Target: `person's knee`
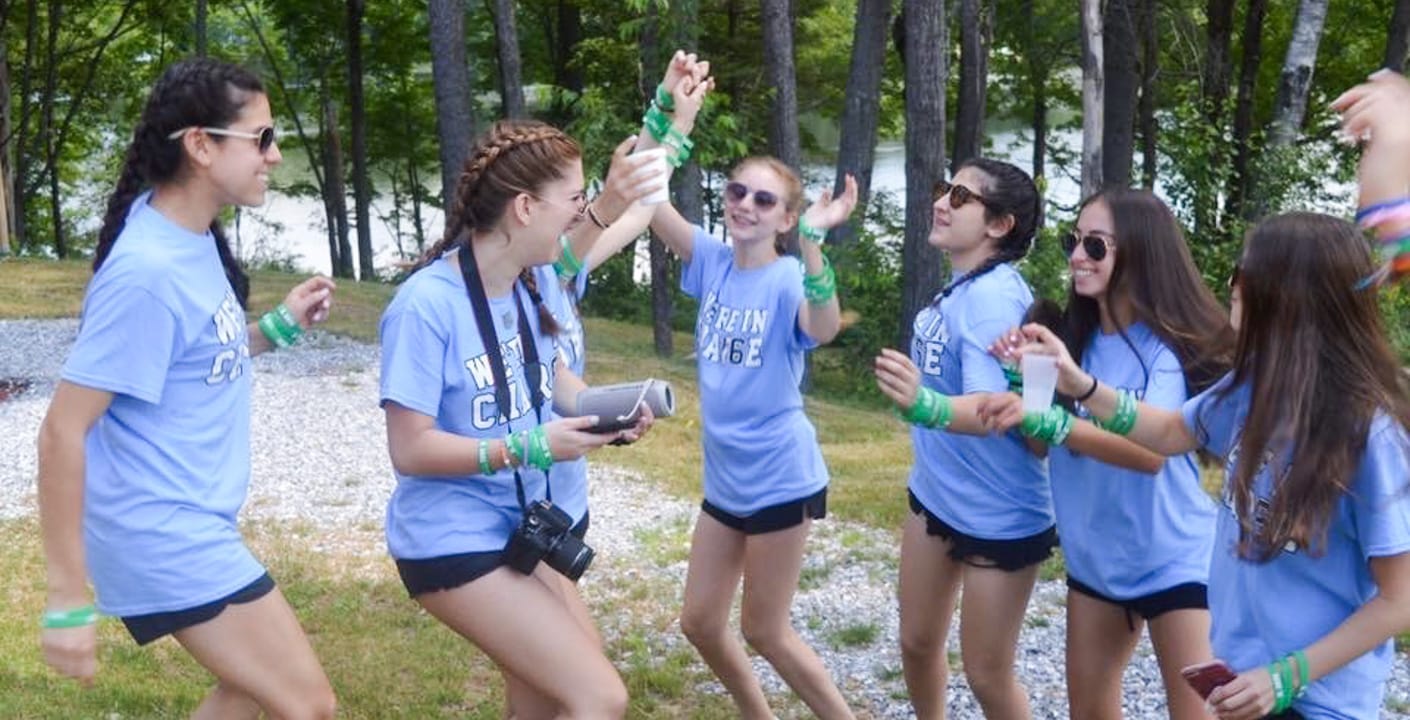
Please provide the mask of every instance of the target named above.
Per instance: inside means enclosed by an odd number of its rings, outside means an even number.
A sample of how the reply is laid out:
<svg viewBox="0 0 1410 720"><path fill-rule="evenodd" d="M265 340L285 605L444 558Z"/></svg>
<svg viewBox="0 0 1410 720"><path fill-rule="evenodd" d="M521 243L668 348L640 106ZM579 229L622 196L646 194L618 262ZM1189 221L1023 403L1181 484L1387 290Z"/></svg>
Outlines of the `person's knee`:
<svg viewBox="0 0 1410 720"><path fill-rule="evenodd" d="M611 681L598 681L573 693L565 704L565 709L570 717L576 718L611 719L619 719L625 716L628 704L628 694L625 686L619 677L614 674Z"/></svg>
<svg viewBox="0 0 1410 720"><path fill-rule="evenodd" d="M941 651L942 639L940 634L929 629L916 629L908 628L903 625L900 630L900 644L903 657L913 662L929 659Z"/></svg>
<svg viewBox="0 0 1410 720"><path fill-rule="evenodd" d="M286 708L283 712L271 713L273 716L290 720L329 720L335 717L337 710L337 698L331 686L324 679L317 682L310 681L296 691L289 694L285 703Z"/></svg>
<svg viewBox="0 0 1410 720"><path fill-rule="evenodd" d="M966 679L972 690L981 703L1004 697L1010 690L1014 683L1013 669L1010 661L1002 658L996 654L978 652L972 653L962 652L962 660Z"/></svg>
<svg viewBox="0 0 1410 720"><path fill-rule="evenodd" d="M741 613L741 631L748 645L756 651L767 657L784 650L794 632L785 619L753 617L748 611Z"/></svg>
<svg viewBox="0 0 1410 720"><path fill-rule="evenodd" d="M688 607L682 612L680 623L682 632L691 643L697 647L717 643L726 635L728 626L725 618L720 617L715 613L709 613Z"/></svg>

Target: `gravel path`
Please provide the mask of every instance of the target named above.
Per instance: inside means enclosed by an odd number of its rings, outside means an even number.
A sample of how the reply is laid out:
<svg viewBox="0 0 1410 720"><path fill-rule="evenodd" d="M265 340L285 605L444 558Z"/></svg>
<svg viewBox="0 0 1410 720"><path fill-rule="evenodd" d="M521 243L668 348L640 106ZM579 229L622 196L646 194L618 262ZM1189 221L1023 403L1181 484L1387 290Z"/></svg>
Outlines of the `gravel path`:
<svg viewBox="0 0 1410 720"><path fill-rule="evenodd" d="M332 553L380 556L383 513L392 484L381 413L377 406L378 348L316 333L297 349L257 357L252 442L254 477L245 511L247 519L306 522L317 527L318 549ZM795 620L807 640L817 648L855 707L872 718L910 717L901 675L894 594L897 548L892 533L830 519L816 525L794 609ZM685 567L685 552L697 501L663 496L641 478L607 465L607 458L591 465L592 541L600 560L584 580L584 593L592 607L611 607L629 592L659 598L663 604L678 603ZM34 514L35 434L78 324L68 321L0 321L0 380L25 377L34 383L0 407L0 520ZM1065 590L1060 582L1040 583L1029 609L1017 661L1020 677L1029 689L1036 718L1067 718L1062 668ZM1143 640L1125 674L1124 701L1127 718L1165 717L1163 690L1148 641ZM1388 692L1384 718L1410 717L1410 664L1400 655ZM948 705L953 718L982 718L961 672L954 675ZM689 648L672 619L648 635L654 658ZM598 615L602 629L609 638L637 629L638 616L624 612ZM755 663L771 692L787 689L760 660ZM958 657L957 634L951 633L951 657ZM703 692L723 692L716 682L702 685Z"/></svg>

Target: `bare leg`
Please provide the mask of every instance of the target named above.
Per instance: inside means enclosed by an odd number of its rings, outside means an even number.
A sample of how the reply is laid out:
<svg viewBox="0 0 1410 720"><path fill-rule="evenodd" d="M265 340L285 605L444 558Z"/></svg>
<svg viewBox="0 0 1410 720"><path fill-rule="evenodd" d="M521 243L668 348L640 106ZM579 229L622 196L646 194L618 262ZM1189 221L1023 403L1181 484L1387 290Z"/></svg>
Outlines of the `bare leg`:
<svg viewBox="0 0 1410 720"><path fill-rule="evenodd" d="M903 529L898 589L900 616L900 634L904 679L918 720L944 720L949 671L946 643L963 574L963 566L947 556L951 544L941 538L926 534L926 522L923 515L912 514L907 517Z"/></svg>
<svg viewBox="0 0 1410 720"><path fill-rule="evenodd" d="M1123 672L1140 637L1143 621L1132 613L1130 625L1124 608L1070 589L1067 595L1067 631L1066 652L1069 710L1072 717L1096 720L1119 720L1122 716L1122 680Z"/></svg>
<svg viewBox="0 0 1410 720"><path fill-rule="evenodd" d="M1018 682L1014 669L1016 647L1027 605L1037 578L1038 566L1034 566L1011 572L965 565L961 612L961 650L966 677L988 720L1017 720L1030 718L1027 690Z"/></svg>
<svg viewBox="0 0 1410 720"><path fill-rule="evenodd" d="M1177 720L1198 720L1204 718L1204 702L1182 677L1181 671L1184 667L1206 661L1214 656L1209 640L1210 630L1210 615L1207 609L1183 609L1163 613L1150 621L1150 634L1165 685L1171 718Z"/></svg>

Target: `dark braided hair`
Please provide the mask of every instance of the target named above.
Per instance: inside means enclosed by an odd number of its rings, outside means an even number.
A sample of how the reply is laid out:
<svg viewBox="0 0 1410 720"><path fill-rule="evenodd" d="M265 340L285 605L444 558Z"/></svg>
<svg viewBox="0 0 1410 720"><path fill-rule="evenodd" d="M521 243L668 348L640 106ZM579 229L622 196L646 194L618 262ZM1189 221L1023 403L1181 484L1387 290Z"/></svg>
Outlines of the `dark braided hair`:
<svg viewBox="0 0 1410 720"><path fill-rule="evenodd" d="M969 272L946 287L937 299L943 299L961 286L1006 263L1015 262L1024 258L1032 245L1041 211L1041 202L1035 183L1027 173L1009 163L986 158L974 158L963 162L955 172L972 167L984 174L988 180L978 192L984 197L985 222L993 222L1012 215L1014 222L1008 233L998 240L994 253Z"/></svg>
<svg viewBox="0 0 1410 720"><path fill-rule="evenodd" d="M225 127L235 120L252 94L264 94L264 86L257 76L242 67L209 58L192 58L169 66L153 86L128 148L120 177L108 201L93 261L93 271L97 272L109 255L123 228L132 203L138 195L154 185L176 180L186 159L182 143L168 138L172 133L188 127ZM246 307L249 293L249 278L234 256L218 221L213 220L210 227L224 271L242 307ZM212 141L220 142L224 138L212 135Z"/></svg>
<svg viewBox="0 0 1410 720"><path fill-rule="evenodd" d="M454 198L449 198L445 232L441 240L428 249L412 268L414 272L430 264L452 248L462 244L468 248L474 233L492 231L501 220L511 200L521 193L532 193L545 184L562 178L564 165L581 157L581 150L577 143L559 129L538 121L500 121L475 141L459 175ZM541 328L551 334L558 334L560 327L542 301L532 272L526 268L519 274L538 310Z"/></svg>

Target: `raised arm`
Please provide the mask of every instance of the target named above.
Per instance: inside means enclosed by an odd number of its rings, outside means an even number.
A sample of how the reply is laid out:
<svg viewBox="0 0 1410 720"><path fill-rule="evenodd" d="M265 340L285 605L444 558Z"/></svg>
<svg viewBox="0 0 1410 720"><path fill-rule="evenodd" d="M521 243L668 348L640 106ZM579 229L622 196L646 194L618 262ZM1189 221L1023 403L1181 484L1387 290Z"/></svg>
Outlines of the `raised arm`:
<svg viewBox="0 0 1410 720"><path fill-rule="evenodd" d="M841 325L840 307L835 290L835 275L822 251L821 243L828 230L847 221L856 205L858 198L857 183L849 173L845 178L845 189L842 196L833 199L830 190L825 190L819 200L808 208L800 219L800 252L806 276L805 288L809 288L808 299L799 311L798 325L803 332L820 344L830 342L839 332ZM822 292L825 287L831 287L831 292Z"/></svg>
<svg viewBox="0 0 1410 720"><path fill-rule="evenodd" d="M709 75L709 61L699 61L695 55L678 50L669 64L652 108L663 114L668 122L662 125L658 116L654 123L650 118L643 125L637 141L638 150L661 146L663 142L669 147L678 147L693 129L695 120L705 96L714 87L714 80ZM672 252L688 263L693 249L694 227L668 202L657 206L651 221L651 229ZM662 107L661 99L670 96L670 108ZM652 110L648 110L648 118L653 116Z"/></svg>

